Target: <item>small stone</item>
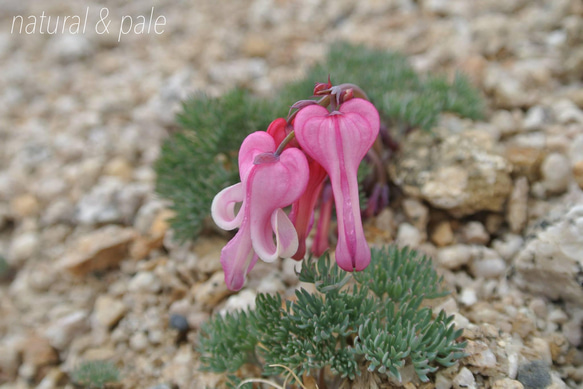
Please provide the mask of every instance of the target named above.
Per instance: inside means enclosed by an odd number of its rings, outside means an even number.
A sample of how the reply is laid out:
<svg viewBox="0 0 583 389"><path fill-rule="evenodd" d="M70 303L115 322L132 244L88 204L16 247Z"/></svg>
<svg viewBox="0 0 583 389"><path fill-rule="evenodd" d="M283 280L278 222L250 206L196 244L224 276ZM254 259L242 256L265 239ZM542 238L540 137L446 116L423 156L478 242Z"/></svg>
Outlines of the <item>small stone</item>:
<svg viewBox="0 0 583 389"><path fill-rule="evenodd" d="M562 330L565 337L569 342L569 343L575 347L581 346L583 336L582 333L582 325L581 320L571 320L562 325Z"/></svg>
<svg viewBox="0 0 583 389"><path fill-rule="evenodd" d="M439 312L443 310L448 315L452 315L458 312L459 310L456 301L453 297L449 297L442 303L433 309L434 314L438 314Z"/></svg>
<svg viewBox="0 0 583 389"><path fill-rule="evenodd" d="M55 321L45 330L44 334L45 336L53 347L59 350L65 350L74 338L86 332L89 328L87 321L87 313L84 311L77 311Z"/></svg>
<svg viewBox="0 0 583 389"><path fill-rule="evenodd" d="M513 175L518 176L525 176L531 182L537 181L540 176L540 167L546 154L544 150L534 147L515 145L511 145L506 148L505 155L508 160L513 166Z"/></svg>
<svg viewBox="0 0 583 389"><path fill-rule="evenodd" d="M515 180L513 189L508 202L507 208L506 219L508 222L513 233L520 233L525 226L528 218L528 202L529 188L528 179L525 177L520 177Z"/></svg>
<svg viewBox="0 0 583 389"><path fill-rule="evenodd" d="M463 304L466 306L471 306L477 302L477 295L474 289L468 288L464 288L461 293L458 300Z"/></svg>
<svg viewBox="0 0 583 389"><path fill-rule="evenodd" d="M528 111L524 119L523 124L523 128L528 131L542 130L547 116L545 109L541 106L532 106Z"/></svg>
<svg viewBox="0 0 583 389"><path fill-rule="evenodd" d="M242 46L242 50L244 55L248 57L266 57L271 50L271 46L268 41L263 35L259 34L249 34L245 39Z"/></svg>
<svg viewBox="0 0 583 389"><path fill-rule="evenodd" d="M15 267L19 267L23 265L25 261L34 256L38 252L40 245L40 241L37 232L25 232L25 233L18 235L14 238L10 247L8 255L6 259L8 264Z"/></svg>
<svg viewBox="0 0 583 389"><path fill-rule="evenodd" d="M255 309L255 305L257 294L256 292L248 289L246 289L228 298L225 306L224 311L229 312L234 312L240 310L251 310Z"/></svg>
<svg viewBox="0 0 583 389"><path fill-rule="evenodd" d="M149 342L148 337L141 331L138 332L133 334L130 339L129 344L130 348L134 350L135 351L141 351L145 350L148 346Z"/></svg>
<svg viewBox="0 0 583 389"><path fill-rule="evenodd" d="M19 346L17 341L7 341L6 342L4 338L3 341L0 345L0 370L5 376L9 380L13 380L16 376L18 372L18 367L20 363L20 353Z"/></svg>
<svg viewBox="0 0 583 389"><path fill-rule="evenodd" d="M436 374L435 383L435 389L449 389L452 387L453 383L452 379L451 379L447 377L440 371L439 370Z"/></svg>
<svg viewBox="0 0 583 389"><path fill-rule="evenodd" d="M542 319L547 317L547 307L546 303L543 299L539 298L533 298L529 304L528 306L529 308L537 317Z"/></svg>
<svg viewBox="0 0 583 389"><path fill-rule="evenodd" d="M387 207L383 209L375 219L375 227L383 231L389 232L393 237L396 229L396 226L394 211Z"/></svg>
<svg viewBox="0 0 583 389"><path fill-rule="evenodd" d="M101 295L95 300L94 311L92 317L92 324L107 328L111 328L123 318L127 310L126 306L122 301L107 295Z"/></svg>
<svg viewBox="0 0 583 389"><path fill-rule="evenodd" d="M548 342L544 339L537 337L533 337L531 341L532 348L538 355L541 359L543 361L549 366L551 366L553 361L550 347ZM534 330L534 326L530 327ZM524 334L519 334L522 335Z"/></svg>
<svg viewBox="0 0 583 389"><path fill-rule="evenodd" d="M413 248L417 248L420 244L422 240L422 236L418 229L414 226L408 223L403 223L399 225L396 240L400 246L408 246Z"/></svg>
<svg viewBox="0 0 583 389"><path fill-rule="evenodd" d="M40 205L36 197L31 194L25 194L19 196L12 199L10 203L10 210L13 215L18 218L23 218L32 216L37 215L40 209Z"/></svg>
<svg viewBox="0 0 583 389"><path fill-rule="evenodd" d="M129 255L129 245L135 236L133 229L129 228L124 228L114 225L110 225L94 231L80 238L76 243L75 247L67 252L63 258L57 264L58 267L66 270L76 276L83 276L93 271L104 270L117 265Z"/></svg>
<svg viewBox="0 0 583 389"><path fill-rule="evenodd" d="M26 339L21 346L23 357L23 364L30 366L35 370L41 367L58 363L59 358L57 353L46 338L35 335Z"/></svg>
<svg viewBox="0 0 583 389"><path fill-rule="evenodd" d="M224 278L225 277L224 272L220 271L212 275L211 278L202 284L198 284L193 287L193 295L196 301L208 307L213 307L224 298L231 293L227 287Z"/></svg>
<svg viewBox="0 0 583 389"><path fill-rule="evenodd" d="M553 109L558 122L564 124L572 123L583 124L583 111L578 107L571 101L566 99L562 99L553 104Z"/></svg>
<svg viewBox="0 0 583 389"><path fill-rule="evenodd" d="M271 294L275 294L285 290L286 288L278 274L271 274L266 277L262 277L257 286L255 290L259 293Z"/></svg>
<svg viewBox="0 0 583 389"><path fill-rule="evenodd" d="M550 153L544 160L541 166L542 184L547 191L552 194L559 194L565 192L568 187L570 176L570 170L569 160L564 155L557 153Z"/></svg>
<svg viewBox="0 0 583 389"><path fill-rule="evenodd" d="M409 220L419 231L425 231L426 229L429 215L429 211L427 207L420 201L416 199L412 198L408 198L403 201L403 209Z"/></svg>
<svg viewBox="0 0 583 389"><path fill-rule="evenodd" d="M475 379L471 371L465 367L463 367L453 380L453 387L456 389L476 389L476 384Z"/></svg>
<svg viewBox="0 0 583 389"><path fill-rule="evenodd" d="M285 258L282 263L282 280L288 284L293 286L299 281L298 277L298 273L299 273L301 269L302 261L298 261L291 258Z"/></svg>
<svg viewBox="0 0 583 389"><path fill-rule="evenodd" d="M46 209L43 214L41 218L41 222L45 225L52 225L61 223L68 224L72 224L74 217L74 206L69 199L65 198L61 198L51 203Z"/></svg>
<svg viewBox="0 0 583 389"><path fill-rule="evenodd" d="M550 385L552 381L549 366L545 362L541 361L534 361L521 365L520 365L518 369L517 380L523 384L525 388L545 388Z"/></svg>
<svg viewBox="0 0 583 389"><path fill-rule="evenodd" d="M200 272L203 273L211 274L221 270L222 268L220 261L220 252L227 242L225 239L216 237L215 238L205 237L200 237L196 242L193 248L197 258L195 264L195 269Z"/></svg>
<svg viewBox="0 0 583 389"><path fill-rule="evenodd" d="M169 323L170 327L182 332L184 331L188 331L189 327L188 319L184 316L179 314L173 314L170 316Z"/></svg>
<svg viewBox="0 0 583 389"><path fill-rule="evenodd" d="M492 387L492 389L524 389L524 387L522 383L516 380L515 380L508 378L504 378L495 381Z"/></svg>
<svg viewBox="0 0 583 389"><path fill-rule="evenodd" d="M131 180L133 172L133 167L125 158L121 157L116 157L111 160L105 165L103 173L106 175L116 177L120 179L125 182L127 182Z"/></svg>
<svg viewBox="0 0 583 389"><path fill-rule="evenodd" d="M580 160L573 165L572 171L575 181L579 187L579 188L583 189L583 160Z"/></svg>
<svg viewBox="0 0 583 389"><path fill-rule="evenodd" d="M483 224L477 221L471 221L464 226L462 230L462 235L464 239L465 243L472 244L476 244L485 245L490 241L490 237Z"/></svg>
<svg viewBox="0 0 583 389"><path fill-rule="evenodd" d="M158 277L154 273L147 271L140 271L131 279L128 286L128 290L132 292L143 292L158 293L161 289L161 283Z"/></svg>
<svg viewBox="0 0 583 389"><path fill-rule="evenodd" d="M524 242L523 238L519 235L509 234L505 234L501 240L496 240L492 242L492 247L503 259L507 261L514 257L518 253L522 246Z"/></svg>
<svg viewBox="0 0 583 389"><path fill-rule="evenodd" d="M490 122L499 130L502 135L510 135L519 132L521 128L517 119L513 112L506 110L496 110L492 115Z"/></svg>
<svg viewBox="0 0 583 389"><path fill-rule="evenodd" d="M58 368L51 368L38 385L35 389L52 389L60 387L65 377L65 373L61 369L57 367Z"/></svg>
<svg viewBox="0 0 583 389"><path fill-rule="evenodd" d="M583 205L575 205L570 207L561 207L553 217L556 221L550 222L533 237L514 259L514 280L518 286L536 294L540 294L552 300L561 299L571 302L577 306L583 306L583 290L581 286L580 274L577 269L581 269L583 254Z"/></svg>
<svg viewBox="0 0 583 389"><path fill-rule="evenodd" d="M484 259L475 259L471 265L471 271L475 278L495 278L500 276L504 274L507 266L505 261L500 258L488 258Z"/></svg>
<svg viewBox="0 0 583 389"><path fill-rule="evenodd" d="M451 223L448 221L442 221L434 228L431 234L431 241L438 246L446 246L452 243L454 239L454 235L451 227Z"/></svg>
<svg viewBox="0 0 583 389"><path fill-rule="evenodd" d="M437 260L439 265L447 269L453 270L458 268L464 265L468 264L472 256L472 251L470 247L465 245L459 244L454 245L438 249Z"/></svg>
<svg viewBox="0 0 583 389"><path fill-rule="evenodd" d="M548 321L559 324L563 324L567 322L568 318L567 314L562 310L558 308L556 308L551 311L548 317Z"/></svg>
<svg viewBox="0 0 583 389"><path fill-rule="evenodd" d="M191 329L196 330L200 329L203 324L207 322L210 318L210 317L209 313L203 312L192 312L187 316L188 323Z"/></svg>
<svg viewBox="0 0 583 389"><path fill-rule="evenodd" d="M487 369L491 369L496 367L497 359L495 355L486 344L481 341L476 341L468 340L468 345L464 351L469 354L464 360L466 364L478 368L481 373L485 373Z"/></svg>

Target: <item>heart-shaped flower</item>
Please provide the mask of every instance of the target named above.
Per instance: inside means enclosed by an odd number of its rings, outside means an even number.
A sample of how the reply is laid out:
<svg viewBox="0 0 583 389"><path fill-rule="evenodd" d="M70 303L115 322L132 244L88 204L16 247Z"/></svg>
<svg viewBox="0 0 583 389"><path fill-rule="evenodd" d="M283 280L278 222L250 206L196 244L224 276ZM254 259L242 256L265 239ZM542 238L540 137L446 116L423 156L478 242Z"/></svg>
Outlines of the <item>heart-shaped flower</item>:
<svg viewBox="0 0 583 389"><path fill-rule="evenodd" d="M246 274L251 270L258 257L269 263L279 257L291 257L298 250L298 239L296 231L291 221L282 209L296 201L306 189L309 172L307 160L304 154L296 148L288 148L279 155L275 154L276 144L272 136L266 132L258 131L250 135L244 140L239 153L239 167L241 182L223 190L216 195L211 206L211 213L214 221L219 227L229 230L239 227L239 231L221 252L221 263L224 268L226 285L232 290L240 290L244 283ZM235 214L235 204L242 201L239 212Z"/></svg>
<svg viewBox="0 0 583 389"><path fill-rule="evenodd" d="M341 104L337 110L330 113L326 108L316 105L310 105L301 109L296 116L294 124L295 135L302 149L325 169L330 178L337 212L338 228L338 242L336 252L336 259L339 266L346 271L360 271L367 267L370 261L370 250L365 238L360 214L357 172L359 164L373 144L379 132L379 115L375 107L368 101L358 98L353 98Z"/></svg>

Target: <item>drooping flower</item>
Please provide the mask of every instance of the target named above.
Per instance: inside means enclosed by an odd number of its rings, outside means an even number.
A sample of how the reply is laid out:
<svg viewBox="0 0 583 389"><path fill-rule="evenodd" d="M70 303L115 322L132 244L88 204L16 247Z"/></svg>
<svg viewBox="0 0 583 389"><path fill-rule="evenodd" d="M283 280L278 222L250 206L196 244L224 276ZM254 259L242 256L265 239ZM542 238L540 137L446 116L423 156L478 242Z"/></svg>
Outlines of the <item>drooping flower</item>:
<svg viewBox="0 0 583 389"><path fill-rule="evenodd" d="M273 137L266 132L258 131L250 135L244 140L239 153L239 167L241 182L223 190L215 196L211 209L212 216L216 224L223 229L230 230L239 227L239 231L221 251L221 263L224 268L226 285L232 290L239 290L243 285L247 274L259 258L269 263L279 257L291 257L298 249L298 238L294 226L282 209L298 200L306 188L309 172L308 164L305 155L296 148L285 149L280 155L275 155L276 145ZM235 206L237 202L242 202L239 212L235 215Z"/></svg>
<svg viewBox="0 0 583 389"><path fill-rule="evenodd" d="M296 138L302 149L325 169L330 178L336 206L338 225L338 242L336 252L336 259L339 266L346 271L361 271L370 263L370 251L365 238L360 213L357 174L359 164L373 144L379 132L379 114L371 102L358 98L353 98L341 104L338 109L330 113L326 108L316 105L310 105L300 110L295 118L294 126Z"/></svg>
<svg viewBox="0 0 583 389"><path fill-rule="evenodd" d="M304 258L306 251L306 238L312 226L314 209L322 188L322 184L326 176L326 172L319 163L312 158L308 158L309 172L309 180L305 191L297 201L292 204L292 209L290 214L290 218L294 225L298 234L299 245L297 252L291 257L299 261Z"/></svg>

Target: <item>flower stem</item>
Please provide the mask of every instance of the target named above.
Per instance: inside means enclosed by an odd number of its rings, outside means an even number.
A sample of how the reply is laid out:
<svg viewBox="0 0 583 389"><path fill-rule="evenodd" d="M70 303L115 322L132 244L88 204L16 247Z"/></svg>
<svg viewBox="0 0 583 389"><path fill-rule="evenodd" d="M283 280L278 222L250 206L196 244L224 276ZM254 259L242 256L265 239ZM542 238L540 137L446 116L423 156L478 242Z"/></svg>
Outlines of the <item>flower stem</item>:
<svg viewBox="0 0 583 389"><path fill-rule="evenodd" d="M284 139L280 144L274 153L277 158L283 151L286 145L290 142L295 138L295 132L292 130Z"/></svg>

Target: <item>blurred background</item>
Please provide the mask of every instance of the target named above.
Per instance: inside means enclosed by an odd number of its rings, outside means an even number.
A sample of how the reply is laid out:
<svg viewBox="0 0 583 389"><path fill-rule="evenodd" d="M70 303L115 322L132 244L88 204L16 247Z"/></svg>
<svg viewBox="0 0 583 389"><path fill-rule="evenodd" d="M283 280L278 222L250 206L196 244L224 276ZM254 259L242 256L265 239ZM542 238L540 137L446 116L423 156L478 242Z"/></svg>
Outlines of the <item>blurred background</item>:
<svg viewBox="0 0 583 389"><path fill-rule="evenodd" d="M454 292L442 308L457 314L457 324L482 331L473 338L490 352L481 360L467 362L481 387L489 387L497 378L515 378L522 361L538 360L549 385L576 387L582 383L583 253L583 3L579 0L348 0L94 1L1 1L0 14L0 388L73 387L72 372L85 360L110 360L119 372L118 388L197 388L219 386L222 377L198 371L198 356L193 347L197 329L212 313L252 305L257 291L289 293L296 285L293 262L286 260L275 268L258 263L247 289L233 296L225 289L218 254L225 240L211 234L183 244L175 243L166 220L171 214L168 202L155 194L156 174L153 167L165 138L179 129L175 119L183 100L199 90L216 97L237 86L267 98L288 82L301 78L310 66L325 59L331 43L342 41L403 53L418 73L437 72L450 76L461 70L485 98L487 109L481 122L446 115L440 122L440 146L436 148L427 140L414 138L388 170L401 195L399 202L367 223L367 234L376 243L396 241L422 249L437 259L437 265ZM437 152L437 169L421 164L413 173L407 168ZM457 160L466 170L452 170Z"/></svg>

